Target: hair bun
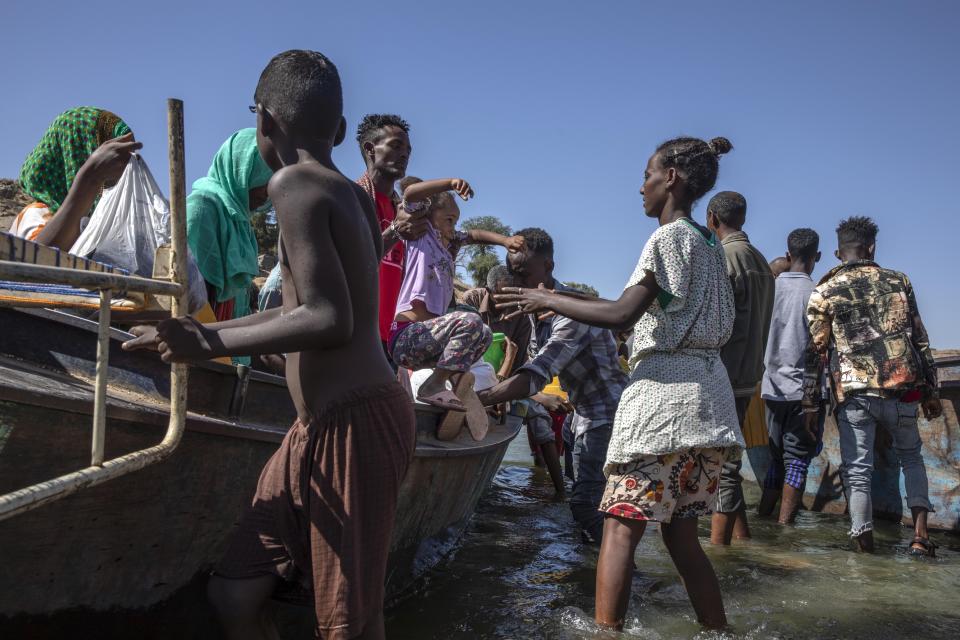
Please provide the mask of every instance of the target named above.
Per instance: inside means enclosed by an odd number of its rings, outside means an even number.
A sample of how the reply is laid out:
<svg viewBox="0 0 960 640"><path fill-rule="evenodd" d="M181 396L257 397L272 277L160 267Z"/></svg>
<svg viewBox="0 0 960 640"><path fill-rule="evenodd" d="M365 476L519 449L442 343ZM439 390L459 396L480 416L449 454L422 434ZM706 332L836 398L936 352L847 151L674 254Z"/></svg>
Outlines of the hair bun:
<svg viewBox="0 0 960 640"><path fill-rule="evenodd" d="M709 147L715 155L719 156L727 153L733 149L732 143L726 137L714 137L708 144Z"/></svg>

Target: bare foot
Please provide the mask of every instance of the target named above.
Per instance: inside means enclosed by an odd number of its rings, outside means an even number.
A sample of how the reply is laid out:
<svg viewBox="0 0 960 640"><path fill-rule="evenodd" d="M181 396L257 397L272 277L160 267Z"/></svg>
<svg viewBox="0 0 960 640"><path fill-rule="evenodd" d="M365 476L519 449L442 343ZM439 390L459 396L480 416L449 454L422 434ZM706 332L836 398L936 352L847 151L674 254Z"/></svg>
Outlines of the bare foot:
<svg viewBox="0 0 960 640"><path fill-rule="evenodd" d="M450 379L452 372L439 369L436 369L420 386L417 392L418 398L434 395L446 390L446 382Z"/></svg>

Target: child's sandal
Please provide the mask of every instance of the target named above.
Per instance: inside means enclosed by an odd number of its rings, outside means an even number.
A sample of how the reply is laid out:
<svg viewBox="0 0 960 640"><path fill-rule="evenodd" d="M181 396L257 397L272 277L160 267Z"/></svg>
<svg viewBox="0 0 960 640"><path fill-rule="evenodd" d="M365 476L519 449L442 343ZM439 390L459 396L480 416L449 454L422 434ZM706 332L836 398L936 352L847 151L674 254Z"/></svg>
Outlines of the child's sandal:
<svg viewBox="0 0 960 640"><path fill-rule="evenodd" d="M490 418L485 408L479 399L474 388L475 376L470 372L465 372L460 377L455 387L455 392L457 396L463 403L466 409L466 423L471 435L475 441L483 440L489 430Z"/></svg>

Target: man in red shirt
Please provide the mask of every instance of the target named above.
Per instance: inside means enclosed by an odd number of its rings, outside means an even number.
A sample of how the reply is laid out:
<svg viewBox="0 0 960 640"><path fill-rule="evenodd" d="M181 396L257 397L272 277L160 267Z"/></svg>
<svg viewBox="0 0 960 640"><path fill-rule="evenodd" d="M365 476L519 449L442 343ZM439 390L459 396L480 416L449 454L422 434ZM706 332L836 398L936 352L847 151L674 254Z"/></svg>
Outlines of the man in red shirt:
<svg viewBox="0 0 960 640"><path fill-rule="evenodd" d="M428 223L426 217L414 218L398 207L400 199L394 189L395 183L405 176L410 154L412 149L409 139L409 124L397 115L385 114L369 114L364 117L358 127L357 138L367 170L357 181L370 196L375 205L382 232L384 254L380 264L379 293L380 298L379 319L380 336L386 348L402 281L405 246L401 240L415 240L426 233Z"/></svg>

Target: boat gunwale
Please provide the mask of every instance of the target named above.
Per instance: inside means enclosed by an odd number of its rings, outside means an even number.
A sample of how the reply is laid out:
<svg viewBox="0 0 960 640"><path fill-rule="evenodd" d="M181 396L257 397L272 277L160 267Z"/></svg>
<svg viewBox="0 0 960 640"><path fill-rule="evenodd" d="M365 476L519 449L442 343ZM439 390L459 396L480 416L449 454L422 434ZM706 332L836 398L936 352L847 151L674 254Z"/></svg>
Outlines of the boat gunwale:
<svg viewBox="0 0 960 640"><path fill-rule="evenodd" d="M93 406L93 393L89 383L60 372L52 371L25 361L0 355L0 371L7 373L0 378L0 401L15 403L92 416ZM460 437L452 441L439 441L419 430L415 457L462 457L486 454L513 440L521 426L519 418L502 425L493 425L485 438L478 442L470 440L465 429ZM290 427L230 420L188 411L186 429L193 432L267 442L280 443ZM160 427L165 426L167 418L161 404L152 400L139 399L135 402L114 391L108 394L107 418ZM28 384L17 384L16 371L22 376L44 377L57 389L44 390ZM437 414L432 408L416 408L419 413L431 415ZM71 394L57 392L71 390ZM82 394L82 398L70 397Z"/></svg>
<svg viewBox="0 0 960 640"><path fill-rule="evenodd" d="M29 315L36 316L51 321L64 324L93 334L97 332L98 323L94 321L63 311L43 308L25 308L17 307L13 310ZM191 367L204 369L230 377L236 377L236 371L234 366L209 360L189 363ZM250 368L249 379L286 388L285 377ZM122 343L135 337L135 335L112 326L109 330L111 341Z"/></svg>

